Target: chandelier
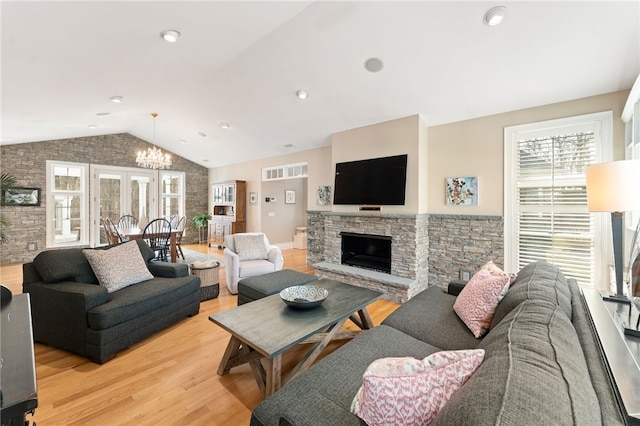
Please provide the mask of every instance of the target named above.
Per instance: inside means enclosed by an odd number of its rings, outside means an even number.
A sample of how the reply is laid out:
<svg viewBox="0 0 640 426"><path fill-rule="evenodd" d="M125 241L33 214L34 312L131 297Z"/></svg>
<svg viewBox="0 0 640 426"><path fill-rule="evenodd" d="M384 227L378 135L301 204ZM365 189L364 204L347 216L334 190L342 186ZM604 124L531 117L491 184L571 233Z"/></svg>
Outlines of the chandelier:
<svg viewBox="0 0 640 426"><path fill-rule="evenodd" d="M136 162L139 167L154 169L168 169L172 164L169 154L163 154L162 150L155 146L155 120L158 114L153 112L151 115L154 119L153 124L153 138L154 146L144 151L139 151L136 158Z"/></svg>

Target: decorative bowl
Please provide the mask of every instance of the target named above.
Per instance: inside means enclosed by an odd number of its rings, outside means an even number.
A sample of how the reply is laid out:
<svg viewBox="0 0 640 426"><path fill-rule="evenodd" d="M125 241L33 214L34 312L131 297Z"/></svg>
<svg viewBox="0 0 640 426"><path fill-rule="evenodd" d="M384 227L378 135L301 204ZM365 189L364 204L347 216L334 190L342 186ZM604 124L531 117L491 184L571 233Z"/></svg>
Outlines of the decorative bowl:
<svg viewBox="0 0 640 426"><path fill-rule="evenodd" d="M309 309L320 305L328 297L329 291L321 287L306 285L301 286L292 286L284 289L280 292L280 296L285 303L292 308L301 309Z"/></svg>

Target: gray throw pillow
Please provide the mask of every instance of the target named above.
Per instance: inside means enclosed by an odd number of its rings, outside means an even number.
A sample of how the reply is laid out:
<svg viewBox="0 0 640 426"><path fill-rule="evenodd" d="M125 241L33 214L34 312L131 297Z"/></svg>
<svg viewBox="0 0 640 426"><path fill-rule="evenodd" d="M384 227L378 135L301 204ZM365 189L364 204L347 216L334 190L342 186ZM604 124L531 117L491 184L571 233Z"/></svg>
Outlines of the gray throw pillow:
<svg viewBox="0 0 640 426"><path fill-rule="evenodd" d="M240 261L253 260L267 259L268 255L267 248L264 241L264 236L260 234L238 234L234 236L234 241L235 249Z"/></svg>
<svg viewBox="0 0 640 426"><path fill-rule="evenodd" d="M136 241L131 241L126 243L114 246L105 250L84 249L83 252L90 264L101 285L110 293L134 284L149 280L155 278L148 269Z"/></svg>

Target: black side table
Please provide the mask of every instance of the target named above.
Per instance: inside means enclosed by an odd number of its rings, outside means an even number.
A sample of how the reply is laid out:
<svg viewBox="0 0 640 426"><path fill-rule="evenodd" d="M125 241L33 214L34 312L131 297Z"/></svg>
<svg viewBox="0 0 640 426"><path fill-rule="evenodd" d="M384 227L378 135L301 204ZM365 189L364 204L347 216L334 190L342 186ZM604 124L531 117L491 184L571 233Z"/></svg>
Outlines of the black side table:
<svg viewBox="0 0 640 426"><path fill-rule="evenodd" d="M37 391L33 339L29 295L25 294L12 295L10 301L3 300L0 310L1 343L0 350L0 417L2 426L24 426L30 424L26 419L26 414L33 414L37 405Z"/></svg>

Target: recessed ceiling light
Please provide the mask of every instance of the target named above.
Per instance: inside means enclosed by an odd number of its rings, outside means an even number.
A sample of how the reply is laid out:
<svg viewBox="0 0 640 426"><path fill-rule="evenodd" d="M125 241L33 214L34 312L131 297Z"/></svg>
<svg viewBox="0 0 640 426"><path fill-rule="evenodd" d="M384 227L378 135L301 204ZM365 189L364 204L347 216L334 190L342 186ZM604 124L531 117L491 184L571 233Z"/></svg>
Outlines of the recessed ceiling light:
<svg viewBox="0 0 640 426"><path fill-rule="evenodd" d="M382 61L380 59L376 58L371 58L366 60L364 65L366 70L373 73L378 72L382 70L384 65Z"/></svg>
<svg viewBox="0 0 640 426"><path fill-rule="evenodd" d="M298 98L303 100L308 98L309 95L308 92L307 92L303 90L298 90L296 93L296 95Z"/></svg>
<svg viewBox="0 0 640 426"><path fill-rule="evenodd" d="M116 103L121 103L123 101L123 97L121 96L113 96L109 99L113 102Z"/></svg>
<svg viewBox="0 0 640 426"><path fill-rule="evenodd" d="M221 122L223 123L220 123L220 127L223 129L228 129L230 128L230 124L225 122Z"/></svg>
<svg viewBox="0 0 640 426"><path fill-rule="evenodd" d="M87 126L89 127L88 128L92 129L96 129L99 127L95 124L91 124Z"/></svg>
<svg viewBox="0 0 640 426"><path fill-rule="evenodd" d="M294 145L289 143L290 144L286 144L282 146L285 148L290 148L294 147Z"/></svg>
<svg viewBox="0 0 640 426"><path fill-rule="evenodd" d="M507 15L507 11L506 7L502 6L497 6L492 8L486 12L483 18L485 25L493 27L498 25L503 22Z"/></svg>
<svg viewBox="0 0 640 426"><path fill-rule="evenodd" d="M165 30L160 33L161 36L164 40L168 42L173 43L177 42L177 41L181 34L178 31L174 30Z"/></svg>
<svg viewBox="0 0 640 426"><path fill-rule="evenodd" d="M186 145L186 141L181 139L180 138L179 143L184 145L185 143Z"/></svg>
<svg viewBox="0 0 640 426"><path fill-rule="evenodd" d="M108 112L100 112L95 114L98 116L106 116L111 114Z"/></svg>
<svg viewBox="0 0 640 426"><path fill-rule="evenodd" d="M205 133L200 131L201 132L197 132L198 135L204 138L208 137L207 136Z"/></svg>
<svg viewBox="0 0 640 426"><path fill-rule="evenodd" d="M204 159L203 162L209 162L209 159Z"/></svg>

